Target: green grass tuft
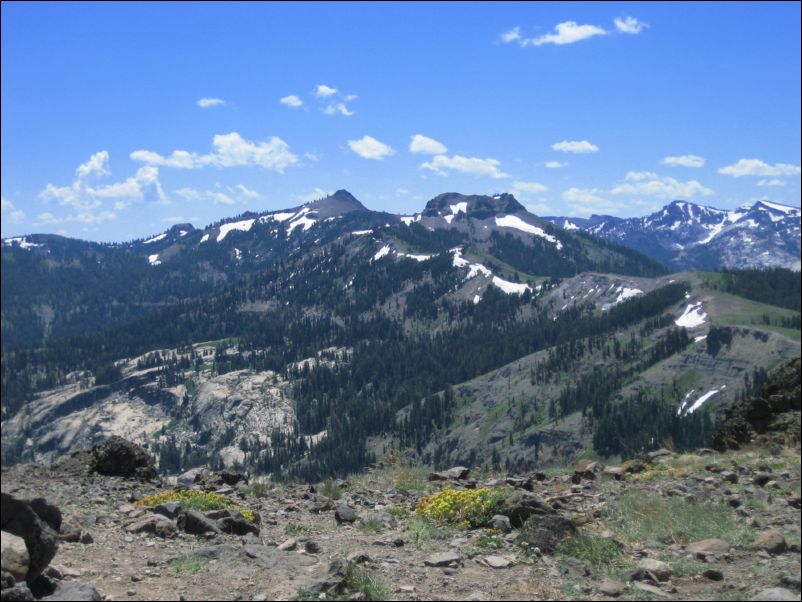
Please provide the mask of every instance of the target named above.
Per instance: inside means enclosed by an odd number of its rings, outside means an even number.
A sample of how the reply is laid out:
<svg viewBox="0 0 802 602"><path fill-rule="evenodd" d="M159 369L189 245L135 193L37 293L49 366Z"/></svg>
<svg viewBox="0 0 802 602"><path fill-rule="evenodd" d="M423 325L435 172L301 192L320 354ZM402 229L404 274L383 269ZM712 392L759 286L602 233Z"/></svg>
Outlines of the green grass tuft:
<svg viewBox="0 0 802 602"><path fill-rule="evenodd" d="M753 535L748 529L738 526L731 508L718 504L696 503L680 498L666 498L653 494L634 492L623 494L606 512L605 521L612 524L616 532L627 541L640 542L648 540L669 541L682 544L709 538L721 538L733 545L745 546L752 542Z"/></svg>
<svg viewBox="0 0 802 602"><path fill-rule="evenodd" d="M624 557L618 544L610 539L588 534L579 534L563 541L557 549L558 553L567 557L580 559L594 566L613 566L620 563Z"/></svg>
<svg viewBox="0 0 802 602"><path fill-rule="evenodd" d="M197 573L202 570L208 565L209 561L208 559L192 554L191 554L174 559L167 564L176 575Z"/></svg>

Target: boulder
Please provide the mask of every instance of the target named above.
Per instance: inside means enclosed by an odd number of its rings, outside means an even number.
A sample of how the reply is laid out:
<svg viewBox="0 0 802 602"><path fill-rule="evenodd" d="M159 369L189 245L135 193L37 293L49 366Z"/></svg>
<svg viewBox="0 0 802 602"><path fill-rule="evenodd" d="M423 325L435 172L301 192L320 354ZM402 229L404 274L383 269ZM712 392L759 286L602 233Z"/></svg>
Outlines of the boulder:
<svg viewBox="0 0 802 602"><path fill-rule="evenodd" d="M424 561L425 566L436 567L445 567L450 566L453 564L459 564L462 560L462 555L452 552L442 552L433 554L427 557Z"/></svg>
<svg viewBox="0 0 802 602"><path fill-rule="evenodd" d="M0 533L0 553L2 570L11 575L16 582L24 581L27 575L29 566L29 557L27 548L25 542L22 538L2 530Z"/></svg>
<svg viewBox="0 0 802 602"><path fill-rule="evenodd" d="M218 520L217 523L220 528L223 532L238 535L244 535L251 533L258 536L260 533L260 528L256 525L248 520L240 514L236 512L237 516L226 516Z"/></svg>
<svg viewBox="0 0 802 602"><path fill-rule="evenodd" d="M213 533L220 534L222 531L215 522L197 511L189 510L180 515L177 522L178 528L188 533L193 534Z"/></svg>
<svg viewBox="0 0 802 602"><path fill-rule="evenodd" d="M659 581L667 581L671 576L673 571L670 566L666 562L650 558L646 558L639 561L637 565L638 569L646 571L655 575Z"/></svg>
<svg viewBox="0 0 802 602"><path fill-rule="evenodd" d="M428 481L437 481L458 480L467 478L467 477L471 469L461 466L453 467L445 471L433 472L428 476Z"/></svg>
<svg viewBox="0 0 802 602"><path fill-rule="evenodd" d="M109 476L134 477L145 480L155 478L159 475L151 455L142 447L118 436L113 436L92 448L91 454L90 471Z"/></svg>
<svg viewBox="0 0 802 602"><path fill-rule="evenodd" d="M800 597L793 592L785 588L776 587L762 590L749 600L763 602L773 602L798 601Z"/></svg>
<svg viewBox="0 0 802 602"><path fill-rule="evenodd" d="M534 514L529 517L521 528L518 539L519 543L525 543L531 548L537 548L544 554L552 554L563 540L577 534L577 529L571 521L562 515L552 511L548 514Z"/></svg>
<svg viewBox="0 0 802 602"><path fill-rule="evenodd" d="M788 548L787 543L781 531L777 529L770 529L757 535L754 542L755 547L762 549L774 555L784 553Z"/></svg>
<svg viewBox="0 0 802 602"><path fill-rule="evenodd" d="M33 601L34 597L27 584L21 583L6 589L3 589L0 598L3 602L10 601L8 602L17 601Z"/></svg>
<svg viewBox="0 0 802 602"><path fill-rule="evenodd" d="M31 501L18 499L6 493L2 493L0 501L1 529L24 540L29 556L28 572L26 577L29 582L42 573L56 553L58 533L61 525L61 514L58 508L47 503L44 499L40 498Z"/></svg>
<svg viewBox="0 0 802 602"><path fill-rule="evenodd" d="M129 533L150 533L165 538L174 537L176 533L176 523L160 515L151 515L136 521L125 527L125 530Z"/></svg>
<svg viewBox="0 0 802 602"><path fill-rule="evenodd" d="M527 491L517 490L505 499L500 506L499 513L507 516L514 527L521 527L527 520L531 516L553 514L554 510L547 505L540 497Z"/></svg>
<svg viewBox="0 0 802 602"><path fill-rule="evenodd" d="M68 582L58 587L52 595L43 598L43 600L50 601L94 602L102 600L102 597L93 584L88 583Z"/></svg>
<svg viewBox="0 0 802 602"><path fill-rule="evenodd" d="M510 519L505 515L494 515L490 521L489 526L504 533L508 533L512 531L512 527Z"/></svg>
<svg viewBox="0 0 802 602"><path fill-rule="evenodd" d="M394 516L386 512L372 511L360 513L358 520L361 524L370 523L380 523L384 528L393 529L397 527L397 522Z"/></svg>
<svg viewBox="0 0 802 602"><path fill-rule="evenodd" d="M157 514L161 515L169 519L176 519L179 515L182 509L181 503L177 502L165 502L167 503L160 504L153 508L153 512Z"/></svg>

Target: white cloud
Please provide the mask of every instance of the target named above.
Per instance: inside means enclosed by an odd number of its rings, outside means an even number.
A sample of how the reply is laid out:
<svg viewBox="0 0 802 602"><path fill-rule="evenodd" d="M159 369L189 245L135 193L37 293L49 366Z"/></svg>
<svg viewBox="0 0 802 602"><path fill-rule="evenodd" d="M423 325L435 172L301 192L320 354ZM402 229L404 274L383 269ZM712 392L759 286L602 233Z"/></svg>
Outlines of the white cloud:
<svg viewBox="0 0 802 602"><path fill-rule="evenodd" d="M348 140L348 145L353 152L364 158L369 159L380 160L395 153L395 150L389 146L370 136L366 135L359 140Z"/></svg>
<svg viewBox="0 0 802 602"><path fill-rule="evenodd" d="M25 213L21 210L17 209L14 204L3 196L0 199L0 212L3 216L3 221L12 224L20 223L25 218Z"/></svg>
<svg viewBox="0 0 802 602"><path fill-rule="evenodd" d="M548 161L544 164L546 168L553 169L558 169L564 167L568 165L569 164L565 162L555 161Z"/></svg>
<svg viewBox="0 0 802 602"><path fill-rule="evenodd" d="M71 208L75 213L64 217L57 217L51 212L45 212L38 217L39 224L51 224L72 222L97 223L116 219L117 213L101 209L105 200L115 200L114 207L116 211L125 209L135 202L168 202L160 183L158 167L144 166L137 170L136 174L120 182L90 187L84 180L91 175L108 175L112 172L108 169L109 155L105 150L92 155L89 160L76 168L76 177L70 186L58 186L48 183L38 196L44 200L57 200L60 205Z"/></svg>
<svg viewBox="0 0 802 602"><path fill-rule="evenodd" d="M395 195L398 196L403 196L408 195L410 191L407 188L399 187L395 189Z"/></svg>
<svg viewBox="0 0 802 602"><path fill-rule="evenodd" d="M232 197L220 191L206 190L197 190L189 187L180 189L174 191L174 194L188 201L198 202L199 201L211 201L215 204L235 205L236 201Z"/></svg>
<svg viewBox="0 0 802 602"><path fill-rule="evenodd" d="M173 224L182 223L188 223L197 222L201 220L201 218L197 216L190 217L180 216L168 216L160 219L160 222Z"/></svg>
<svg viewBox="0 0 802 602"><path fill-rule="evenodd" d="M91 197L137 200L143 200L149 202L156 201L165 202L166 198L158 178L159 174L158 168L153 166L144 166L139 168L135 175L122 182L107 185L96 188L87 187L86 191Z"/></svg>
<svg viewBox="0 0 802 602"><path fill-rule="evenodd" d="M315 93L317 97L328 97L336 94L338 90L323 84L317 85Z"/></svg>
<svg viewBox="0 0 802 602"><path fill-rule="evenodd" d="M506 43L516 42L516 41L520 42L522 39L520 32L520 27L514 27L513 29L503 33L499 35L500 40Z"/></svg>
<svg viewBox="0 0 802 602"><path fill-rule="evenodd" d="M293 108L297 108L302 106L303 102L298 96L294 95L289 95L280 99L280 103Z"/></svg>
<svg viewBox="0 0 802 602"><path fill-rule="evenodd" d="M250 199L255 199L260 198L260 194L253 190L249 189L245 186L241 184L236 184L235 188L242 196L242 197Z"/></svg>
<svg viewBox="0 0 802 602"><path fill-rule="evenodd" d="M443 154L447 152L447 147L438 141L420 134L416 134L411 137L409 148L409 150L414 153L438 155L436 154Z"/></svg>
<svg viewBox="0 0 802 602"><path fill-rule="evenodd" d="M786 181L778 178L773 178L771 179L762 179L757 182L757 185L763 187L778 187L786 185Z"/></svg>
<svg viewBox="0 0 802 602"><path fill-rule="evenodd" d="M96 213L88 211L78 213L59 218L50 212L46 212L42 213L37 216L37 222L33 225L38 226L44 224L49 225L56 224L71 223L75 222L87 224L97 224L116 219L117 215L112 211L103 211Z"/></svg>
<svg viewBox="0 0 802 602"><path fill-rule="evenodd" d="M610 192L615 195L651 196L663 199L693 198L698 195L709 196L714 194L713 190L704 186L697 180L682 182L670 177L662 177L652 172L628 172L625 178L625 182L614 187Z"/></svg>
<svg viewBox="0 0 802 602"><path fill-rule="evenodd" d="M343 103L337 103L328 105L322 110L325 115L333 115L338 114L345 116L350 116L354 115L354 112L348 109L348 107Z"/></svg>
<svg viewBox="0 0 802 602"><path fill-rule="evenodd" d="M431 162L426 162L420 165L421 168L430 170L440 175L446 175L446 170L452 170L477 175L489 176L493 178L506 178L510 176L499 169L500 163L497 159L487 158L466 157L458 155L451 157L444 155L434 156Z"/></svg>
<svg viewBox="0 0 802 602"><path fill-rule="evenodd" d="M209 108L219 106L223 106L227 104L223 99L217 98L202 98L196 101L196 103L199 107L204 108Z"/></svg>
<svg viewBox="0 0 802 602"><path fill-rule="evenodd" d="M108 152L105 149L92 155L88 161L80 165L76 170L76 177L81 180L91 175L103 176L111 173L108 168L109 156Z"/></svg>
<svg viewBox="0 0 802 602"><path fill-rule="evenodd" d="M644 29L648 27L648 24L640 21L636 18L630 16L626 16L622 18L615 18L614 22L617 29L620 33L634 34L638 34Z"/></svg>
<svg viewBox="0 0 802 602"><path fill-rule="evenodd" d="M580 25L573 21L559 23L555 28L555 33L546 34L542 36L535 38L520 40L519 43L523 46L531 45L536 46L540 46L546 44L562 45L575 43L595 36L602 35L607 33L603 28L592 25Z"/></svg>
<svg viewBox="0 0 802 602"><path fill-rule="evenodd" d="M514 181L512 184L512 189L519 193L542 193L548 191L548 187L536 182Z"/></svg>
<svg viewBox="0 0 802 602"><path fill-rule="evenodd" d="M243 138L236 132L214 136L213 141L214 152L204 155L176 149L169 157L164 157L152 151L138 150L130 154L131 159L153 165L187 169L211 166L220 168L238 166L257 166L267 170L283 173L285 169L298 163L298 157L292 153L286 142L275 136L264 142L252 142Z"/></svg>
<svg viewBox="0 0 802 602"><path fill-rule="evenodd" d="M673 156L669 156L662 159L661 164L671 166L679 166L691 168L700 168L704 166L705 162L705 158L690 154L689 155Z"/></svg>
<svg viewBox="0 0 802 602"><path fill-rule="evenodd" d="M740 159L737 163L720 168L718 173L735 177L750 176L784 176L799 175L801 171L799 165L785 164L779 163L772 165L768 164L761 160L757 159Z"/></svg>
<svg viewBox="0 0 802 602"><path fill-rule="evenodd" d="M315 187L313 191L306 194L294 195L294 199L299 201L303 203L307 203L311 202L328 197L333 193L329 192L319 187Z"/></svg>
<svg viewBox="0 0 802 602"><path fill-rule="evenodd" d="M552 149L562 152L566 152L580 154L599 152L599 147L585 140L579 141L571 141L565 140L552 145Z"/></svg>
<svg viewBox="0 0 802 602"><path fill-rule="evenodd" d="M305 152L304 154L304 158L308 159L308 160L316 162L320 160L319 159L314 153L309 152Z"/></svg>
<svg viewBox="0 0 802 602"><path fill-rule="evenodd" d="M601 197L602 191L595 189L581 189L576 187L572 187L561 194L564 201L575 203L593 203L606 202L605 198Z"/></svg>
<svg viewBox="0 0 802 602"><path fill-rule="evenodd" d="M346 95L344 99L346 102L350 102L357 99L358 97L358 95L354 94L348 94L350 95Z"/></svg>

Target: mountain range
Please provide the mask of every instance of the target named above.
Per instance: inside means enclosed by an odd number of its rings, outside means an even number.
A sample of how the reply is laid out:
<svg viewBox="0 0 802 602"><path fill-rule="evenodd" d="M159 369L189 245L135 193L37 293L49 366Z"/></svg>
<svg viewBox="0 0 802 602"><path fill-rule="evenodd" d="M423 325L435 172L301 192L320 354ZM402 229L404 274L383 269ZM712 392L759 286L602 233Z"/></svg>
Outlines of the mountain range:
<svg viewBox="0 0 802 602"><path fill-rule="evenodd" d="M635 249L659 261L674 271L781 267L800 271L800 209L762 200L735 210L724 210L683 201L674 201L660 210L644 217L624 219L606 215L593 215L589 218L561 217L548 217L544 218L566 229L581 230Z"/></svg>
<svg viewBox="0 0 802 602"><path fill-rule="evenodd" d="M675 272L642 252L584 230L572 221L558 225L529 213L512 195L439 194L419 213L405 217L369 210L345 190L283 211L243 214L200 229L182 223L149 238L118 244L91 243L50 235L31 235L2 241L2 446L4 462L54 457L117 433L144 445L158 456L163 472L177 472L198 466L243 466L280 476L320 478L359 469L393 452L439 466L454 463L532 467L592 448L605 455L635 452L671 440L678 449L706 444L719 411L760 386L768 369L799 354L799 276L787 270L707 273ZM672 203L665 211L694 220L697 209Z"/></svg>

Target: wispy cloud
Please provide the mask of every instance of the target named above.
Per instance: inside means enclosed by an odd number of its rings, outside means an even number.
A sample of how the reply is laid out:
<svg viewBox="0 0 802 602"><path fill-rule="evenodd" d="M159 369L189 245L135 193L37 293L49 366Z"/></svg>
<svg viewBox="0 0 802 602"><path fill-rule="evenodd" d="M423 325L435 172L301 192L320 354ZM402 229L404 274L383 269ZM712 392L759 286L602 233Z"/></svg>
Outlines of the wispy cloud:
<svg viewBox="0 0 802 602"><path fill-rule="evenodd" d="M196 103L199 107L204 108L210 108L220 106L225 106L226 102L222 99L218 98L202 98L196 101Z"/></svg>
<svg viewBox="0 0 802 602"><path fill-rule="evenodd" d="M638 34L644 29L648 27L648 24L638 20L639 19L629 16L626 16L613 19L617 30L621 33L630 34Z"/></svg>
<svg viewBox="0 0 802 602"><path fill-rule="evenodd" d="M599 151L599 147L585 140L579 141L571 141L566 140L559 142L552 145L552 149L561 152L580 154L594 153Z"/></svg>
<svg viewBox="0 0 802 602"><path fill-rule="evenodd" d="M199 190L188 187L174 190L174 194L188 201L196 202L205 201L210 201L216 204L233 205L237 202L230 195L218 190Z"/></svg>
<svg viewBox="0 0 802 602"><path fill-rule="evenodd" d="M595 36L604 35L608 32L602 28L594 25L581 25L573 21L566 21L556 25L554 32L531 38L527 38L521 35L519 26L500 34L499 39L505 43L517 43L520 47L534 46L538 47L546 44L563 45L575 43Z"/></svg>
<svg viewBox="0 0 802 602"><path fill-rule="evenodd" d="M700 168L704 166L705 162L705 158L696 155L688 154L689 155L671 156L665 157L661 162L661 164L671 166L679 166L691 168Z"/></svg>
<svg viewBox="0 0 802 602"><path fill-rule="evenodd" d="M512 188L516 193L525 195L528 193L542 193L548 191L548 187L542 184L536 182L514 181L512 184Z"/></svg>
<svg viewBox="0 0 802 602"><path fill-rule="evenodd" d="M357 140L349 140L348 145L351 150L358 155L366 159L381 160L388 156L393 155L396 151L389 146L370 136L366 135Z"/></svg>
<svg viewBox="0 0 802 602"><path fill-rule="evenodd" d="M11 224L16 224L24 220L25 215L24 211L16 208L14 204L3 196L0 199L0 212L3 218L2 221Z"/></svg>
<svg viewBox="0 0 802 602"><path fill-rule="evenodd" d="M447 175L447 171L457 171L469 174L487 176L497 179L511 177L499 169L500 163L497 159L485 158L467 157L456 155L449 157L445 155L439 155L434 157L430 162L426 162L420 165L420 168L430 170L440 175Z"/></svg>
<svg viewBox="0 0 802 602"><path fill-rule="evenodd" d="M280 99L280 103L287 106L294 108L298 108L302 106L303 102L298 96L294 95L288 95Z"/></svg>
<svg viewBox="0 0 802 602"><path fill-rule="evenodd" d="M763 187L780 187L786 185L786 181L778 178L773 178L771 179L762 179L757 182L757 185Z"/></svg>
<svg viewBox="0 0 802 602"><path fill-rule="evenodd" d="M334 193L325 190L319 187L315 187L311 192L303 194L298 194L293 196L294 199L303 203L309 203L321 199L325 198L329 196Z"/></svg>
<svg viewBox="0 0 802 602"><path fill-rule="evenodd" d="M438 141L420 134L416 134L411 137L409 148L410 152L421 154L430 154L435 155L447 153L447 147Z"/></svg>
<svg viewBox="0 0 802 602"><path fill-rule="evenodd" d="M339 114L345 116L351 116L355 113L349 109L344 103L335 103L327 105L323 110L324 115L334 115Z"/></svg>
<svg viewBox="0 0 802 602"><path fill-rule="evenodd" d="M799 175L802 171L798 165L779 163L772 165L758 159L745 159L741 158L737 163L719 169L718 173L735 177L750 176L788 176Z"/></svg>
<svg viewBox="0 0 802 602"><path fill-rule="evenodd" d="M568 164L567 162L553 161L548 161L543 164L549 169L557 169L562 168L567 166Z"/></svg>
<svg viewBox="0 0 802 602"><path fill-rule="evenodd" d="M614 195L649 196L663 199L671 199L692 198L696 196L709 196L714 194L713 190L703 185L697 180L682 182L670 177L662 177L652 172L638 172L632 171L627 173L624 183L614 186L610 193Z"/></svg>
<svg viewBox="0 0 802 602"><path fill-rule="evenodd" d="M221 168L240 166L254 166L284 174L285 169L298 163L298 157L290 151L289 145L282 139L274 136L263 142L254 142L244 139L236 132L214 136L212 143L214 149L212 153L201 155L183 150L175 150L168 158L149 150L137 150L130 154L130 159L153 165L186 169L194 169L209 166Z"/></svg>

